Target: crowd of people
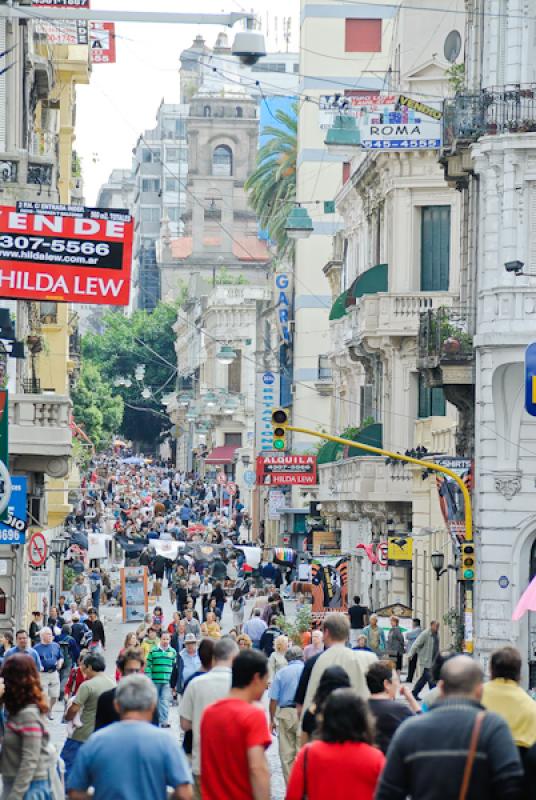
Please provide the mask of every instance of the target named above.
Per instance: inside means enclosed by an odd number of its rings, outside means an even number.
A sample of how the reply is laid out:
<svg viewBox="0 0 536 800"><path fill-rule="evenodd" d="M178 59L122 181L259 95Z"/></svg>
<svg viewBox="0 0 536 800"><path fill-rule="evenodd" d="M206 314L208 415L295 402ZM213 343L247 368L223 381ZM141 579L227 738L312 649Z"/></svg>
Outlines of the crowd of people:
<svg viewBox="0 0 536 800"><path fill-rule="evenodd" d="M328 613L318 626L298 634L290 623L295 606L285 599L283 571L265 561L252 571L240 548L245 512L229 505L224 515L209 484L174 474L162 466L123 465L111 459L90 474L84 501L70 520L76 526L112 531L126 543L130 562L146 565L151 573L152 608L143 620L130 626L118 652L110 652L111 633L102 611L118 601L112 572L87 564L55 606L34 612L28 629L5 634L0 648L4 727L0 766L5 800L59 800L67 794L73 800L110 800L164 798L169 789L176 800L272 800L273 769L266 750L277 748L287 800L374 800L526 800L536 796L536 703L521 687L521 655L512 647L501 647L491 656L489 681L475 658L440 650L439 623L413 620L411 629L403 634L396 616L385 631L357 596L347 613ZM184 543L175 559L161 558L150 542L165 537ZM50 721L54 719L65 728L60 760L50 742ZM197 542L214 547L209 558L194 547ZM171 725L175 714L179 731Z"/></svg>

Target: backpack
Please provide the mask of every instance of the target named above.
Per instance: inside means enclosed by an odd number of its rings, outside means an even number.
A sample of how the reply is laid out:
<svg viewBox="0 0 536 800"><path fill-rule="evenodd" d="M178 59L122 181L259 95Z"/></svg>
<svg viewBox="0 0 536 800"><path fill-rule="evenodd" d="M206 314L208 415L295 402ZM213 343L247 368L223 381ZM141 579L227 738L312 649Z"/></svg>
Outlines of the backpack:
<svg viewBox="0 0 536 800"><path fill-rule="evenodd" d="M233 600L233 601L231 605L231 610L234 612L238 612L241 610L242 606L242 599Z"/></svg>

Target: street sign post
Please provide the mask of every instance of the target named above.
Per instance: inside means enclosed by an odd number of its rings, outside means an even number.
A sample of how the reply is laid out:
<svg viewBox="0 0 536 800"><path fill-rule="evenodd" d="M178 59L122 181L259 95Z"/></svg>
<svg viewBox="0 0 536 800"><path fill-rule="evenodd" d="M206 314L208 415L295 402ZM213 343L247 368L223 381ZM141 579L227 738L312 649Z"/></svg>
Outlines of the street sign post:
<svg viewBox="0 0 536 800"><path fill-rule="evenodd" d="M43 565L47 559L48 549L47 543L44 535L40 532L35 532L31 537L29 543L29 562L32 567L37 568Z"/></svg>
<svg viewBox="0 0 536 800"><path fill-rule="evenodd" d="M50 578L48 572L36 571L31 571L29 577L29 584L28 588L30 592L48 593L50 586Z"/></svg>
<svg viewBox="0 0 536 800"><path fill-rule="evenodd" d="M233 482L228 482L225 488L227 493L232 497L237 494L237 484Z"/></svg>
<svg viewBox="0 0 536 800"><path fill-rule="evenodd" d="M219 472L217 476L217 482L220 486L226 484L227 480L227 478L224 472Z"/></svg>

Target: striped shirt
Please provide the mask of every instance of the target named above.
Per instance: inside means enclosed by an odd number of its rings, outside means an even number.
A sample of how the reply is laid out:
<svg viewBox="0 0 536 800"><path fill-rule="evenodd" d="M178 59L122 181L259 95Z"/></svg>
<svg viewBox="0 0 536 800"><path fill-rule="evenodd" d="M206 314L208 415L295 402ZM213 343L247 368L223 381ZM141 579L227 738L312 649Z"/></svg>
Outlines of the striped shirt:
<svg viewBox="0 0 536 800"><path fill-rule="evenodd" d="M146 663L145 672L155 684L169 684L171 679L173 668L176 662L177 655L175 650L170 647L165 650L159 646L155 648L149 653Z"/></svg>

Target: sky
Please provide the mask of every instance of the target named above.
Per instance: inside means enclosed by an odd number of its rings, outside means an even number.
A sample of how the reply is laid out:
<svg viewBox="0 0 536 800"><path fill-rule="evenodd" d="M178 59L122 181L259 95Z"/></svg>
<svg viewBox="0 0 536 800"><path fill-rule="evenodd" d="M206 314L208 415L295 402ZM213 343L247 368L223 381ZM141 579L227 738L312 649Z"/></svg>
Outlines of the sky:
<svg viewBox="0 0 536 800"><path fill-rule="evenodd" d="M196 35L202 34L211 46L221 28L216 26L190 25L116 23L117 64L113 65L94 65L90 85L77 87L76 149L82 159L86 204L90 206L95 202L99 187L106 181L113 168L130 168L133 148L140 133L154 126L157 110L162 100L171 103L179 103L179 78L178 69L180 52L191 44ZM189 11L193 5L198 13L227 13L244 10L244 6L235 0L193 0L192 4L178 0L101 0L92 0L92 9L97 10L161 11ZM267 50L284 50L286 46L280 36L278 47L275 37L274 16L281 31L284 16L292 16L292 35L291 50L297 51L299 27L299 0L254 0L255 13L261 18L264 33L268 25Z"/></svg>

